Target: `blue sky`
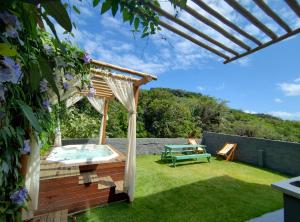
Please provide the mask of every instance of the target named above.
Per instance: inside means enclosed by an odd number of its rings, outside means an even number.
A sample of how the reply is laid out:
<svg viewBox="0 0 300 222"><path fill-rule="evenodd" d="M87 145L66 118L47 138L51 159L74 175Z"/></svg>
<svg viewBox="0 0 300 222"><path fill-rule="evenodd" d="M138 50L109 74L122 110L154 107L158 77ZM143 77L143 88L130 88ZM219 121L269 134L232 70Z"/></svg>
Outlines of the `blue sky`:
<svg viewBox="0 0 300 222"><path fill-rule="evenodd" d="M74 30L75 37L64 36L86 50L94 58L125 67L147 72L158 76L158 80L147 84L144 88L148 89L154 87L165 87L197 92L228 101L230 107L253 113L268 113L286 119L300 120L300 110L299 106L300 92L300 35L276 44L235 62L224 65L221 59L188 41L168 31L163 30L155 35L142 40L138 34L133 34L129 25L122 22L119 15L115 18L108 14L100 15L100 8L92 8L90 3L83 2L76 6L81 10L80 16L72 11L71 16L77 25L77 30ZM270 40L235 12L223 1L205 0L211 5L228 18L243 27L250 33L266 41ZM242 51L233 43L203 24L195 20L183 12L179 12L179 17L212 36L214 38L237 50ZM287 7L282 5L283 1L269 0L270 5L284 18L288 20L290 26L294 28L300 27L300 19ZM250 2L245 0L240 2L256 14L268 27L281 34L285 32ZM165 0L161 2L163 8L171 13L175 13L173 9ZM228 30L251 45L246 39L226 28ZM189 1L188 5L200 11L202 11ZM62 33L61 28L57 26L58 30Z"/></svg>

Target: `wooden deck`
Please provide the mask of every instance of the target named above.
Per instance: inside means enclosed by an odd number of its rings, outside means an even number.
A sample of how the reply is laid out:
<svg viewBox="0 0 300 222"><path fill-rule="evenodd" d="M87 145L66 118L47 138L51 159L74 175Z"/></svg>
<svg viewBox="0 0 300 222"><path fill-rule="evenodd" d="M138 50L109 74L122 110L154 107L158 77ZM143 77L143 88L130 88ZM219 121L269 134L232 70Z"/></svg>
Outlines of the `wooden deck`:
<svg viewBox="0 0 300 222"><path fill-rule="evenodd" d="M63 210L52 212L45 214L34 217L33 222L67 222L68 220L68 211L69 210L65 209Z"/></svg>
<svg viewBox="0 0 300 222"><path fill-rule="evenodd" d="M125 156L116 150L120 154L120 156L109 161L87 164L67 165L60 163L55 163L44 160L41 161L40 181L39 204L38 209L35 213L35 215L40 215L62 210L67 209L70 214L88 208L106 204L120 199L126 197L123 192L121 185L124 179L125 163ZM122 196L118 194L123 193Z"/></svg>

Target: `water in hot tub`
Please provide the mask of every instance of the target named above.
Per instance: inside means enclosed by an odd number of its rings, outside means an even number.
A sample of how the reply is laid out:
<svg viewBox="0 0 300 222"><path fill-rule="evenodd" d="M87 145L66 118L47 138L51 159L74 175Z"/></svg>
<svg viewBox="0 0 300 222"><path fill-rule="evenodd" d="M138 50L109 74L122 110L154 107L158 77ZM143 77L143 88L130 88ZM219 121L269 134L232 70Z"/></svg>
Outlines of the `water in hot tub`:
<svg viewBox="0 0 300 222"><path fill-rule="evenodd" d="M105 145L86 144L88 145L71 145L60 147L55 148L48 157L49 160L61 161L68 160L77 160L81 159L88 160L92 160L95 158L107 157L113 154L111 150Z"/></svg>

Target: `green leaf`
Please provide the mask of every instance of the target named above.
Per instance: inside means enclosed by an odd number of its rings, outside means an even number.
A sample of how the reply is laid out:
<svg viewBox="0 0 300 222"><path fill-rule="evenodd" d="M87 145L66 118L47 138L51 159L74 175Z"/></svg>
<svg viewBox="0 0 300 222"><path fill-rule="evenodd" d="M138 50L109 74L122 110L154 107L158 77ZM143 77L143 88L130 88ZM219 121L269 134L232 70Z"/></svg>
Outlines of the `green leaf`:
<svg viewBox="0 0 300 222"><path fill-rule="evenodd" d="M53 0L51 1L46 1L41 3L42 7L45 9L46 13L54 18L63 28L69 32L73 31L72 30L72 26L70 18L67 12L65 7L63 5L60 0Z"/></svg>
<svg viewBox="0 0 300 222"><path fill-rule="evenodd" d="M118 10L118 1L114 0L112 6L112 15L115 16Z"/></svg>
<svg viewBox="0 0 300 222"><path fill-rule="evenodd" d="M107 0L102 4L101 13L102 14L103 14L109 10L112 6L111 2L112 4L111 0Z"/></svg>
<svg viewBox="0 0 300 222"><path fill-rule="evenodd" d="M33 62L29 64L30 68L29 78L30 80L30 85L33 90L37 90L40 82L41 80L40 70L38 64L35 62Z"/></svg>
<svg viewBox="0 0 300 222"><path fill-rule="evenodd" d="M0 55L5 56L15 56L17 53L17 46L8 44L9 43L0 43Z"/></svg>
<svg viewBox="0 0 300 222"><path fill-rule="evenodd" d="M41 55L39 57L39 65L42 72L42 76L44 76L49 83L51 87L56 94L58 98L59 102L60 100L60 96L59 91L55 82L55 75L53 73L53 69L51 65L51 64L48 63L46 58Z"/></svg>
<svg viewBox="0 0 300 222"><path fill-rule="evenodd" d="M135 30L138 30L139 25L140 21L138 17L136 17L134 21L134 26Z"/></svg>
<svg viewBox="0 0 300 222"><path fill-rule="evenodd" d="M80 14L81 13L79 9L74 5L72 7L74 11L78 14Z"/></svg>
<svg viewBox="0 0 300 222"><path fill-rule="evenodd" d="M93 7L95 7L99 4L100 0L93 0Z"/></svg>
<svg viewBox="0 0 300 222"><path fill-rule="evenodd" d="M32 110L31 107L26 104L22 101L21 100L17 100L17 102L21 109L23 113L28 120L32 126L37 132L41 132L42 130L42 129L38 121L38 120Z"/></svg>
<svg viewBox="0 0 300 222"><path fill-rule="evenodd" d="M0 55L5 56L15 56L17 53L17 47L15 45L11 45L7 43L0 43Z"/></svg>

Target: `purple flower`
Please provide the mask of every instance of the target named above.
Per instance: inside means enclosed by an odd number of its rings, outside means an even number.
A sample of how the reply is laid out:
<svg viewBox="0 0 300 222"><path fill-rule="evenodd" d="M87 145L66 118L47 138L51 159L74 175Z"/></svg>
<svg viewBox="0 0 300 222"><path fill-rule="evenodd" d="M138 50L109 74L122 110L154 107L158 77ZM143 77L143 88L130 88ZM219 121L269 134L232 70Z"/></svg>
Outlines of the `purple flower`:
<svg viewBox="0 0 300 222"><path fill-rule="evenodd" d="M89 90L88 97L94 97L94 96L96 92L97 91L93 88L90 88Z"/></svg>
<svg viewBox="0 0 300 222"><path fill-rule="evenodd" d="M82 58L85 64L89 63L91 59L88 53L84 53L84 54Z"/></svg>
<svg viewBox="0 0 300 222"><path fill-rule="evenodd" d="M23 147L21 152L22 154L26 154L30 153L31 148L30 145L30 140L24 140L24 142Z"/></svg>
<svg viewBox="0 0 300 222"><path fill-rule="evenodd" d="M70 84L68 82L64 82L63 85L64 89L67 90L70 88Z"/></svg>
<svg viewBox="0 0 300 222"><path fill-rule="evenodd" d="M43 104L42 102L44 108L48 111L51 112L52 111L49 100L47 99L43 100Z"/></svg>
<svg viewBox="0 0 300 222"><path fill-rule="evenodd" d="M43 79L40 83L40 92L42 92L42 93L47 91L48 89L48 81L45 79Z"/></svg>
<svg viewBox="0 0 300 222"><path fill-rule="evenodd" d="M0 18L6 26L5 29L6 31L2 34L7 37L16 38L18 37L18 33L17 30L21 30L21 26L19 21L17 17L16 16L11 14L6 11L2 13L0 13Z"/></svg>
<svg viewBox="0 0 300 222"><path fill-rule="evenodd" d="M16 29L12 26L9 25L8 27L7 25L5 30L7 30L3 33L4 35L4 36L12 38L18 38L18 34L17 29Z"/></svg>
<svg viewBox="0 0 300 222"><path fill-rule="evenodd" d="M67 80L69 81L74 79L73 75L69 74L71 73L66 73L64 76L66 79Z"/></svg>
<svg viewBox="0 0 300 222"><path fill-rule="evenodd" d="M21 80L22 76L20 65L14 61L14 60L9 57L4 57L4 58L2 61L5 67L1 68L0 71L0 83L5 82L10 82L16 84Z"/></svg>
<svg viewBox="0 0 300 222"><path fill-rule="evenodd" d="M13 203L18 205L22 205L26 199L28 195L28 190L25 188L23 188L19 190L10 195L10 198Z"/></svg>

